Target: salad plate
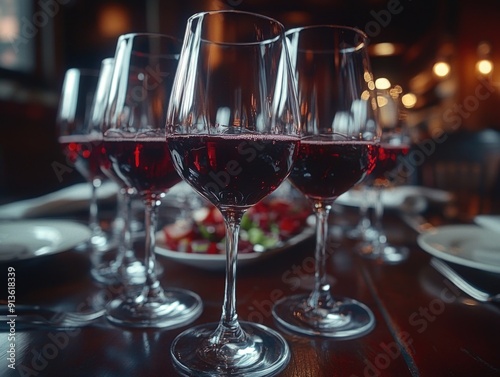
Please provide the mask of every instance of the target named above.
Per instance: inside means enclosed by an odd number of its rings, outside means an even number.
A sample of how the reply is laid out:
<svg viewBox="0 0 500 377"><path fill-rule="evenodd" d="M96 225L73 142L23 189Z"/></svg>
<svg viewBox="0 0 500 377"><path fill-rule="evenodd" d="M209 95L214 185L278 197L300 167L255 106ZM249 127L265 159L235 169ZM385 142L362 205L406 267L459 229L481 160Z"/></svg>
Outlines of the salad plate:
<svg viewBox="0 0 500 377"><path fill-rule="evenodd" d="M244 216L241 224L238 257L238 266L243 267L285 251L291 247L310 238L315 234L314 219L308 207L300 203L295 203L281 199L275 199L259 203L250 209ZM225 230L224 223L219 211L210 204L195 211L191 219L181 219L167 225L157 232L156 243L156 253L162 256L180 263L208 270L224 270L226 265L225 244Z"/></svg>

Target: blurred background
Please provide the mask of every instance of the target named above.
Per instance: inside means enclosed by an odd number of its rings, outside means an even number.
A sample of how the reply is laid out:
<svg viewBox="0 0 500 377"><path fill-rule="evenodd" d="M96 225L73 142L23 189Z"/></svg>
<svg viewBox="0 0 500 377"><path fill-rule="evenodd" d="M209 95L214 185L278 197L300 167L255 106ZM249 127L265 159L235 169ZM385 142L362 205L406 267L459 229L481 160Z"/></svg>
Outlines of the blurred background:
<svg viewBox="0 0 500 377"><path fill-rule="evenodd" d="M365 31L370 39L372 64L378 88L394 91L407 111L407 121L413 129L415 139L420 143L434 139L433 149L438 143L435 138L443 133L491 131L500 131L500 35L497 28L500 21L500 3L496 0L277 0L192 0L172 1L150 0L0 0L0 201L5 202L17 198L39 195L84 180L76 171L66 174L61 181L53 170L58 163L65 164L55 136L55 117L62 80L66 70L73 67L98 69L103 58L113 56L117 38L120 34L144 31L165 33L183 37L185 22L190 15L200 11L218 9L234 9L258 12L279 19L287 28L309 24L334 23L355 26ZM424 159L434 153L419 149Z"/></svg>

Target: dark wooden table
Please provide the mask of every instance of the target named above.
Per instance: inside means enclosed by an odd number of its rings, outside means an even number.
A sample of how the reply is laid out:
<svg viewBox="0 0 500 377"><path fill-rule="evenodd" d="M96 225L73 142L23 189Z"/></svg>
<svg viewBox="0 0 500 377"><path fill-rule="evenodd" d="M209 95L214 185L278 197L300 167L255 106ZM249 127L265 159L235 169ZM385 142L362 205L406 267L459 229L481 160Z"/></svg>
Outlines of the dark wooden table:
<svg viewBox="0 0 500 377"><path fill-rule="evenodd" d="M278 327L271 315L271 304L282 296L309 290L308 277L312 272L313 240L308 240L270 259L239 269L237 279L239 319L260 322L281 332L288 342L292 355L290 363L280 375L285 377L376 376L500 376L500 305L479 303L459 291L429 265L430 256L416 245L417 234L394 214L388 213L386 219L390 240L411 247L410 259L400 265L380 265L352 254L352 241L333 236L329 246L335 250L328 260L328 271L334 279L333 292L360 300L372 309L376 318L376 325L373 331L362 337L350 340L333 340L291 334ZM0 376L144 377L176 376L169 351L171 341L187 326L173 330L115 328L103 319L89 327L73 330L41 329L15 332L15 370L7 368L8 332L0 333ZM89 260L86 254L73 250L51 256L23 262L0 265L4 288L9 265L14 267L16 275L16 299L18 303L34 303L69 310L73 310L100 293L111 297L116 288L97 285L89 275ZM221 310L224 279L223 273L206 271L174 262L159 255L158 259L165 269L162 278L164 286L182 287L197 292L204 301L204 312L193 324L218 321ZM338 235L341 226L355 222L356 210L345 209L340 213L334 213L332 219L333 235ZM0 297L5 299L6 291L3 287Z"/></svg>

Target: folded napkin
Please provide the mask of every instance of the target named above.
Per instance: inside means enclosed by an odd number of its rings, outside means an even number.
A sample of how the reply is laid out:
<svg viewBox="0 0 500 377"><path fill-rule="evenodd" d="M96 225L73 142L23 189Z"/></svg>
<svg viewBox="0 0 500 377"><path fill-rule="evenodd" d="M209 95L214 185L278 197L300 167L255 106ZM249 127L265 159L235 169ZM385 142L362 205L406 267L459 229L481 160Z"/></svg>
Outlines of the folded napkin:
<svg viewBox="0 0 500 377"><path fill-rule="evenodd" d="M491 230L500 234L500 215L477 215L474 219L475 223L483 227Z"/></svg>
<svg viewBox="0 0 500 377"><path fill-rule="evenodd" d="M0 206L0 219L16 219L42 216L47 215L57 215L81 209L88 207L91 195L91 184L86 182L73 185L62 189L39 197L10 203ZM97 190L97 195L99 200L108 199L114 197L118 191L118 185L111 181L106 181Z"/></svg>
<svg viewBox="0 0 500 377"><path fill-rule="evenodd" d="M381 199L385 208L407 208L409 206L414 207L412 212L417 212L424 210L429 202L445 203L450 201L452 198L452 194L446 191L420 186L409 186L401 186L385 189L384 188L381 194ZM360 206L365 198L367 194L364 190L353 189L341 195L336 201L336 203L351 206Z"/></svg>

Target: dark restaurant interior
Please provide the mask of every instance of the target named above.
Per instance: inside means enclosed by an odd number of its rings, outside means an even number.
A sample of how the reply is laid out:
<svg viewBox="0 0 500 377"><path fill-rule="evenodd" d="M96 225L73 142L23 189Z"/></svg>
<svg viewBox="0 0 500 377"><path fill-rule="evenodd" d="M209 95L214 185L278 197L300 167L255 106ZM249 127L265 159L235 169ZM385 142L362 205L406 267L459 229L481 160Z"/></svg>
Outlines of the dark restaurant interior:
<svg viewBox="0 0 500 377"><path fill-rule="evenodd" d="M500 1L491 0L0 0L0 267L4 284L0 296L0 354L8 354L9 369L0 362L0 376L150 377L188 375L177 371L185 354L175 354L180 326L217 324L220 318L232 324L228 344L219 348L219 329L192 356L222 355L223 363L213 368L226 371L234 367L225 354L246 357L247 343L240 347L239 321L271 329L284 339L285 349L262 346L263 351L280 354L283 369L273 375L284 377L378 376L417 377L499 376L500 250ZM381 120L384 113L382 95L397 102L398 124L407 124L411 141L399 148L407 153L397 166L397 180L379 176L385 186L356 181L342 195L325 202L293 190L293 177L289 170L263 200L244 206L219 204L220 213L198 194L173 185L159 196L140 201L135 187L109 186L99 202L99 221L91 221L95 214L90 185L79 171L68 167L60 142L56 120L65 74L70 67L99 71L102 60L114 56L119 35L142 32L169 34L182 40L188 18L198 12L224 9L259 13L280 21L286 29L309 25L343 25L358 28L366 34L369 44L351 45L348 51L368 51L374 76L356 70L356 81L369 88L353 97L348 112L359 110L357 101L366 103L359 113L379 106ZM142 319L140 309L161 296L163 288L193 293L199 303L186 322L155 324L156 312ZM199 159L212 162L226 151L201 132L202 146L185 148ZM335 313L343 302L367 308L369 326L350 334L349 326L358 319L356 313ZM374 133L353 127L352 145L378 151L383 149ZM121 322L108 313L118 297L125 302L143 323ZM260 173L254 164L248 176L262 186L271 185L273 174ZM284 311L306 328L281 323L275 307L284 300ZM69 317L67 313L96 316L65 325L51 320ZM140 165L137 139L133 148L126 144L130 165ZM279 103L264 90L245 90L248 99L257 93L266 99L256 103ZM259 208L237 237L243 211ZM354 157L353 168L365 177L374 172ZM208 376L269 376L231 372L190 374ZM287 305L287 297L299 297L305 292L313 292L297 306ZM343 152L330 152L321 168L344 157ZM157 220L155 213L166 191L177 196L169 203L166 197ZM170 157L162 127L160 139L153 140ZM261 143L276 142L274 132L262 132ZM320 135L317 150L337 143ZM236 89L228 85L229 98L246 86L235 80ZM322 188L340 169L313 183ZM112 274L112 281L98 275L97 265ZM226 123L232 132L241 134L240 122ZM349 329L341 335L322 331L345 326ZM92 232L98 228L106 244L95 242ZM135 79L143 73L126 75L122 65L118 76ZM191 175L205 178L222 166L213 169ZM252 230L261 237L255 245L249 241ZM372 89L379 90L377 97L361 98ZM336 135L335 118L325 127ZM336 115L337 108L326 100L328 111ZM209 157L197 155L199 149L210 149ZM343 92L338 79L329 88ZM7 322L14 306L17 322ZM39 238L49 239L50 246L38 245ZM273 63L283 57L281 45ZM329 48L318 55L335 56ZM370 164L383 159L370 154ZM358 245L371 245L371 254ZM245 64L247 55L235 54ZM234 284L238 259L238 285ZM374 138L365 144L365 133ZM289 169L296 169L289 157ZM107 136L101 131L99 143ZM370 118L367 124L379 124Z"/></svg>
<svg viewBox="0 0 500 377"><path fill-rule="evenodd" d="M278 19L288 28L310 24L332 23L354 26L367 32L371 46L371 60L375 78L386 78L405 95L409 123L414 131L416 140L421 141L437 133L477 132L485 129L500 130L498 114L500 71L496 67L500 62L500 39L495 30L500 14L500 6L493 0L464 1L442 0L437 1L377 0L344 1L340 0L280 1L243 0L221 1L186 0L181 2L151 0L143 1L53 0L49 1L5 0L0 5L0 104L2 116L2 135L0 145L0 193L3 201L42 194L81 180L77 173L60 183L52 170L51 163L61 159L54 132L55 116L60 88L65 70L72 67L98 69L102 59L113 55L117 38L120 34L139 31L160 32L183 37L185 20L193 13L213 9L237 9L261 13ZM488 141L498 147L498 135L492 133L487 135ZM477 149L471 156L479 155ZM445 71L434 71L440 67Z"/></svg>

